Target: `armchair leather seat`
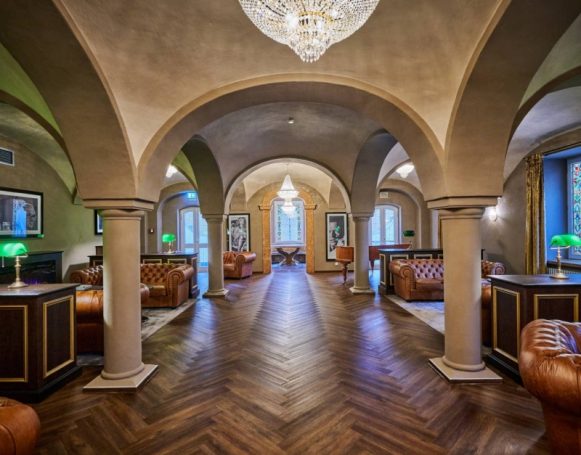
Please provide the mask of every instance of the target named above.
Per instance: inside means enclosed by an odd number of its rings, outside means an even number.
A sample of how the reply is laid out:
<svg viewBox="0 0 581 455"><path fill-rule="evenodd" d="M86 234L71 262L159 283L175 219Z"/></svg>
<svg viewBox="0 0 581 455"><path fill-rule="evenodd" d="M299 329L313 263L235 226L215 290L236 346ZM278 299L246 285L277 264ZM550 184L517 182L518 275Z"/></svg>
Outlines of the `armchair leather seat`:
<svg viewBox="0 0 581 455"><path fill-rule="evenodd" d="M525 388L541 402L548 438L554 454L581 454L581 323L572 323L556 320L537 319L529 323L522 331L519 358L519 369Z"/></svg>
<svg viewBox="0 0 581 455"><path fill-rule="evenodd" d="M5 455L28 455L33 454L40 432L40 421L35 411L29 406L7 398L0 397L0 454Z"/></svg>
<svg viewBox="0 0 581 455"><path fill-rule="evenodd" d="M142 307L176 307L180 305L188 299L189 295L191 279L194 273L193 267L189 265L165 264L141 264L141 282L145 284L149 289L149 299Z"/></svg>
<svg viewBox="0 0 581 455"><path fill-rule="evenodd" d="M240 279L248 277L252 275L252 264L256 258L256 254L252 252L236 252L228 251L223 253L223 262L224 278L235 278Z"/></svg>

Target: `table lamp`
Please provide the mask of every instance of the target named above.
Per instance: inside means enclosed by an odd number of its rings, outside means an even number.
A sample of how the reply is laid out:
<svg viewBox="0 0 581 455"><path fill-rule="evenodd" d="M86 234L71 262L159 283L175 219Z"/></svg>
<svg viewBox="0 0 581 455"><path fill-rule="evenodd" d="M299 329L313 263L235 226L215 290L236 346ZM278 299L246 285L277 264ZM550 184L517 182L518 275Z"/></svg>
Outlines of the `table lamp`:
<svg viewBox="0 0 581 455"><path fill-rule="evenodd" d="M171 233L164 233L162 236L162 242L167 243L169 243L169 248L167 252L168 253L173 253L172 248L173 243L176 239L176 238L175 234Z"/></svg>
<svg viewBox="0 0 581 455"><path fill-rule="evenodd" d="M550 247L557 250L557 255L556 259L557 265L557 272L551 276L551 278L558 279L568 279L569 277L562 271L561 264L561 249L568 249L566 248L581 246L581 238L576 235L570 234L562 234L558 235L554 235L551 239Z"/></svg>
<svg viewBox="0 0 581 455"><path fill-rule="evenodd" d="M20 279L20 271L21 267L20 260L21 257L27 257L28 250L26 246L22 243L7 243L0 246L0 255L2 258L2 267L4 267L4 257L15 257L15 282L8 286L8 288L20 288L28 286L28 285Z"/></svg>

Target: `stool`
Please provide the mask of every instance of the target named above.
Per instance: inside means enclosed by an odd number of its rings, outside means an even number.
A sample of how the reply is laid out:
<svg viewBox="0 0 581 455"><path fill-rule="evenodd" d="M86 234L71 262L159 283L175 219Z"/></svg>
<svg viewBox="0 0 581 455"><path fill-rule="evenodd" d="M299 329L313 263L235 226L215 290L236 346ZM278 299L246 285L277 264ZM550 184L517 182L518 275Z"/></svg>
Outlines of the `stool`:
<svg viewBox="0 0 581 455"><path fill-rule="evenodd" d="M5 455L25 455L32 454L36 445L40 431L40 422L36 413L31 407L10 399L4 398L0 398L0 454Z"/></svg>

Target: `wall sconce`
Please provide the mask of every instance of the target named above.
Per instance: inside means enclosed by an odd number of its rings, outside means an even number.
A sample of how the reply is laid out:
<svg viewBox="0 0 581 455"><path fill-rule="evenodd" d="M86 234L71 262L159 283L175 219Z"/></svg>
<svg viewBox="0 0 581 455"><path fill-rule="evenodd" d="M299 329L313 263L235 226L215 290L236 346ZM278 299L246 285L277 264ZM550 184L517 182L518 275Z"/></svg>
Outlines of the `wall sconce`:
<svg viewBox="0 0 581 455"><path fill-rule="evenodd" d="M497 205L492 207L488 207L488 217L490 221L497 221L499 213L499 206L501 202L501 197L497 197Z"/></svg>

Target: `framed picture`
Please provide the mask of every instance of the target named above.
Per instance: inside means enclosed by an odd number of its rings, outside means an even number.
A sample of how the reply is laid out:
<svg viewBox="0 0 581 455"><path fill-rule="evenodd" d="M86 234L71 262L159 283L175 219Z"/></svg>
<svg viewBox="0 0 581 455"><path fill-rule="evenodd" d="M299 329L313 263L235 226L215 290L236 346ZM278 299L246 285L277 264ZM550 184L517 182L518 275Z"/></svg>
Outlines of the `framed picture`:
<svg viewBox="0 0 581 455"><path fill-rule="evenodd" d="M102 235L103 233L103 220L97 210L94 210L94 223L95 235Z"/></svg>
<svg viewBox="0 0 581 455"><path fill-rule="evenodd" d="M228 215L227 225L228 239L228 250L236 252L250 251L250 213L242 213L240 214L234 214Z"/></svg>
<svg viewBox="0 0 581 455"><path fill-rule="evenodd" d="M6 188L0 188L0 237L42 237L43 233L43 193Z"/></svg>
<svg viewBox="0 0 581 455"><path fill-rule="evenodd" d="M348 246L348 223L347 214L343 212L338 213L326 213L326 261L334 261L336 258L336 254L335 250L337 246Z"/></svg>

